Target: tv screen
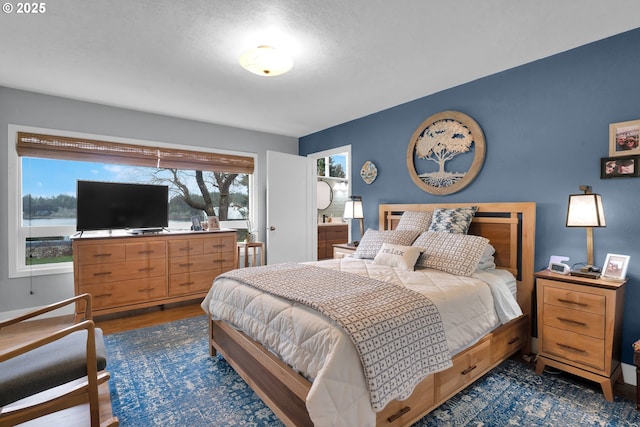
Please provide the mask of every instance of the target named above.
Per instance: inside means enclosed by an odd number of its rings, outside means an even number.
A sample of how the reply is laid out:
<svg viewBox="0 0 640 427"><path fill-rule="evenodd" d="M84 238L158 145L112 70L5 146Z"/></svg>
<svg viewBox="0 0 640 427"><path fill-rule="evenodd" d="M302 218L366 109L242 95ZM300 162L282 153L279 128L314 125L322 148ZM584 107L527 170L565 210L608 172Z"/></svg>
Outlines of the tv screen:
<svg viewBox="0 0 640 427"><path fill-rule="evenodd" d="M156 229L168 226L168 186L158 185L86 181L77 181L77 231L117 229Z"/></svg>

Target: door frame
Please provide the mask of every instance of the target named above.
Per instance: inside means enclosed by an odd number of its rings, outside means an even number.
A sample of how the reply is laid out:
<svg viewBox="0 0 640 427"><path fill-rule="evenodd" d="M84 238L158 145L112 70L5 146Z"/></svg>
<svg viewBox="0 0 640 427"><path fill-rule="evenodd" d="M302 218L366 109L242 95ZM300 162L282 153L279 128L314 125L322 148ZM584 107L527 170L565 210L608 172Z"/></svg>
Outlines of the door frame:
<svg viewBox="0 0 640 427"><path fill-rule="evenodd" d="M317 179L317 166L316 168L317 159L347 152L347 170L346 174L347 182L347 194L351 196L352 164L352 145L347 145L308 154L307 157L313 165L313 172L314 184ZM311 236L311 242L313 251L312 255L317 261L317 229L318 225L317 204L317 189L316 185L311 185L311 191L312 195L311 200L311 210L316 213L313 217L311 225L312 229ZM349 241L351 241L351 220L348 223L348 231Z"/></svg>

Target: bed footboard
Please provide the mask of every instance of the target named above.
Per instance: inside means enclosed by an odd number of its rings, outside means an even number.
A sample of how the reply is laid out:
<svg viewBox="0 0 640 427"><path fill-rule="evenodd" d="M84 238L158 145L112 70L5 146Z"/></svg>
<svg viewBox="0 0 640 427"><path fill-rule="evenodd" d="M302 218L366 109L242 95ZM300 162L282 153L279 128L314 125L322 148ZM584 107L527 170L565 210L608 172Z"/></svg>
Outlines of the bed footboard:
<svg viewBox="0 0 640 427"><path fill-rule="evenodd" d="M530 320L528 316L521 316L487 335L474 345L453 357L453 367L429 376L419 384L408 399L401 401L392 401L377 415L376 426L398 427L411 425L518 351L526 347L529 341ZM254 340L223 322L209 320L209 328L212 351L218 351L236 371L287 426L313 426L305 405L311 383L297 373Z"/></svg>

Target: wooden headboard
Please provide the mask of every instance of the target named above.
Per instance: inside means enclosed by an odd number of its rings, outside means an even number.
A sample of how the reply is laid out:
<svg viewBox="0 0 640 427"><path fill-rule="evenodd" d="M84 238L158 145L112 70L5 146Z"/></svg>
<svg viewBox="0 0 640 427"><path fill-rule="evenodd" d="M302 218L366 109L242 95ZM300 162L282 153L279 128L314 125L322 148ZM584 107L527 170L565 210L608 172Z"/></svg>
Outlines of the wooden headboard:
<svg viewBox="0 0 640 427"><path fill-rule="evenodd" d="M404 211L432 211L436 208L449 208L466 207L471 205L479 207L468 233L488 238L496 251L494 256L497 267L509 270L517 278L518 286L517 300L524 314L531 315L534 286L534 270L536 207L534 202L511 202L506 203L454 203L432 204L380 204L379 209L379 230L386 230L394 229Z"/></svg>

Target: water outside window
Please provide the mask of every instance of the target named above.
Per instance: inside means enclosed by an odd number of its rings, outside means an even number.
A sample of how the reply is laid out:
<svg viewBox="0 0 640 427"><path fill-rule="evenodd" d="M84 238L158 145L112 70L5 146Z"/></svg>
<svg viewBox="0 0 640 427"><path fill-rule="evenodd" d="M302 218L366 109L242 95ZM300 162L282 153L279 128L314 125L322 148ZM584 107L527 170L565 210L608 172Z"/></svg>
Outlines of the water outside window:
<svg viewBox="0 0 640 427"><path fill-rule="evenodd" d="M50 263L72 262L70 235L76 232L76 186L78 180L169 185L169 230L190 230L191 218L195 216L206 218L205 211L212 213L229 227L245 228L249 217L249 175L213 172L202 172L173 169L161 169L89 162L21 157L22 175L22 235L25 235L25 265L34 265ZM213 203L207 205L201 189L204 185ZM238 233L239 240L244 238L244 233Z"/></svg>

